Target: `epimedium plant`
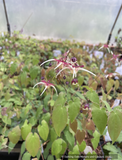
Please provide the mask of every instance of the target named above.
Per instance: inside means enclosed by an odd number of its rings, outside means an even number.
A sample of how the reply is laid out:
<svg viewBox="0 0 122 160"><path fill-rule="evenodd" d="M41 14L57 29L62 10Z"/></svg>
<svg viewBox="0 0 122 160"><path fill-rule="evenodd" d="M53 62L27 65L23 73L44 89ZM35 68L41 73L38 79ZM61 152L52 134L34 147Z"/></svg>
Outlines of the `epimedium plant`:
<svg viewBox="0 0 122 160"><path fill-rule="evenodd" d="M79 48L79 44L71 46L74 48L69 50L59 58L52 59L48 59L48 53L51 53L52 49L60 48L61 46L54 43L49 45L49 42L39 42L39 45L36 40L21 40L16 35L11 38L12 39L1 37L3 43L1 51L5 58L1 60L1 80L0 84L1 98L1 113L0 117L1 123L1 134L0 145L1 149L8 146L9 152L13 149L15 145L18 141L22 141L21 152L23 160L28 158L37 156L38 160L42 152L42 146L44 146L44 158L53 158L52 155L59 159L68 151L69 156L79 156L81 153L97 155L96 150L101 136L105 134L105 129L108 125L108 131L113 143L116 141L119 136L122 129L121 120L122 111L121 110L121 105L113 109L111 107L110 101L112 98L111 91L113 91L116 96L121 97L121 94L116 93L120 82L112 80L110 75L106 78L103 73L99 73L98 64L93 66L92 63L98 62L94 56L91 63L90 60L90 56L83 49ZM20 47L16 52L21 49L19 57L16 57L13 53L13 48L16 49L15 44L17 40ZM31 45L36 46L37 52L31 51L33 49L28 50ZM63 51L70 47L70 43L66 41ZM89 145L86 139L89 135L92 137ZM37 54L45 55L45 59L49 60L45 61ZM82 50L85 54L76 54ZM102 94L101 99L99 95L100 90ZM86 62L86 61L88 61L88 67ZM50 151L51 155L48 155Z"/></svg>

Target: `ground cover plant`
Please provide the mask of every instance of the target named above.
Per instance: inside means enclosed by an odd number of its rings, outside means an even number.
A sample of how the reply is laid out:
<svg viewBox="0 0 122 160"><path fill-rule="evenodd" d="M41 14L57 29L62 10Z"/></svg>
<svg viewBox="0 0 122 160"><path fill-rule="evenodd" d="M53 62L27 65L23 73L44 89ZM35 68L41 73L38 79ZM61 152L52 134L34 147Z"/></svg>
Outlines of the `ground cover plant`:
<svg viewBox="0 0 122 160"><path fill-rule="evenodd" d="M121 54L111 48L107 45L92 46L82 45L78 42L71 43L71 42L67 40L62 42L51 42L51 40L45 40L43 41L29 38L24 38L16 31L11 38L7 35L0 36L0 118L0 149L8 147L8 152L10 153L17 143L22 142L21 151L22 159L25 160L30 159L30 156L45 159L61 159L65 159L67 155L67 159L77 159L82 156L94 156L93 159L95 159L99 156L107 156L106 150L107 151L115 156L118 154L118 159L122 158L121 150L122 140L122 122L122 105L120 104L116 107L114 107L114 100L118 99L122 100L122 85L121 81L122 77L119 73L116 73L116 69L121 63ZM104 138L107 131L106 125L108 130L112 143L106 142ZM99 54L103 54L101 58Z"/></svg>

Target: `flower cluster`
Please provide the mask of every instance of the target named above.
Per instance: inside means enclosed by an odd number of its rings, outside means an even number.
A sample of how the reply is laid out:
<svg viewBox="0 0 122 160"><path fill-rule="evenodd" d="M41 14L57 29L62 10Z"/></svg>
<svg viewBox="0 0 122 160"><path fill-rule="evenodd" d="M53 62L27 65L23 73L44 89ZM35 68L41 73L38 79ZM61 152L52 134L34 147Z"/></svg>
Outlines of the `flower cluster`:
<svg viewBox="0 0 122 160"><path fill-rule="evenodd" d="M73 79L71 83L73 84L77 84L78 82L78 80L76 79L78 71L84 71L89 73L93 75L93 76L97 76L95 74L88 70L84 68L83 69L84 65L82 65L80 66L77 62L77 58L75 57L71 57L73 58L69 59L68 55L71 50L68 50L63 56L63 58L57 59L50 59L46 61L45 61L39 66L43 66L45 63L50 62L51 64L51 65L48 66L52 66L52 61L56 62L56 68L55 66L54 70L58 71L56 75L56 77L61 74L61 72L67 69L73 74ZM53 87L55 90L57 94L57 91L53 84L45 81L43 79L42 81L36 84L35 84L34 88L37 84L38 85L42 84L45 85L45 88L41 94L42 95L48 87ZM65 75L63 78L64 79L66 79Z"/></svg>

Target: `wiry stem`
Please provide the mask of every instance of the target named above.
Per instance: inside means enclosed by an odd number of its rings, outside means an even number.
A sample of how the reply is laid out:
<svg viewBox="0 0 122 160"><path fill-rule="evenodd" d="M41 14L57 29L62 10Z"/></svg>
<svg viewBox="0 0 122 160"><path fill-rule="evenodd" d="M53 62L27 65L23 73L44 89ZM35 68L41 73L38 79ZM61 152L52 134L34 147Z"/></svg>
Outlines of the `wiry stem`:
<svg viewBox="0 0 122 160"><path fill-rule="evenodd" d="M57 61L55 59L52 59L45 61L39 66L41 66L46 63L52 61Z"/></svg>

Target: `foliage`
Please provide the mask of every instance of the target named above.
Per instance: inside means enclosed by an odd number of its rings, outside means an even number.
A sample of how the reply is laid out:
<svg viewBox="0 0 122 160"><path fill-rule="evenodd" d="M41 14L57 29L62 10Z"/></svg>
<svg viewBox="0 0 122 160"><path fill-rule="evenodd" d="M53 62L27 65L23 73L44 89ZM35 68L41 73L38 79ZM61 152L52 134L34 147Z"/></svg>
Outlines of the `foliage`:
<svg viewBox="0 0 122 160"><path fill-rule="evenodd" d="M70 155L79 155L84 152L85 148L88 147L86 137L91 136L92 154L89 149L90 155L94 154L99 143L100 137L104 134L106 126L108 126L108 131L113 144L118 138L122 129L122 112L121 105L113 109L112 107L113 103L112 100L116 98L122 99L121 93L122 89L121 79L121 75L117 74L119 80L116 80L114 74L116 68L115 64L115 60L111 54L103 55L103 58L98 60L98 57L95 56L94 51L99 49L99 47L89 47L89 52L79 43L72 43L67 40L61 43L55 42L51 43L50 40L44 41L28 38L23 38L15 32L12 37L5 36L0 38L0 50L1 54L0 65L0 106L1 104L0 113L0 125L1 123L0 132L0 148L8 147L9 149L13 149L15 144L22 140L21 153L24 159L30 159L30 157L40 157L42 150L42 146L44 146L44 158L53 159L53 156L60 158L68 151ZM57 57L52 54L55 50L59 50L63 53ZM99 69L103 59L105 62L103 69ZM107 52L105 48L103 48L103 52ZM48 155L50 150L52 155ZM45 60L49 60L46 64ZM43 63L40 68L39 65Z"/></svg>

